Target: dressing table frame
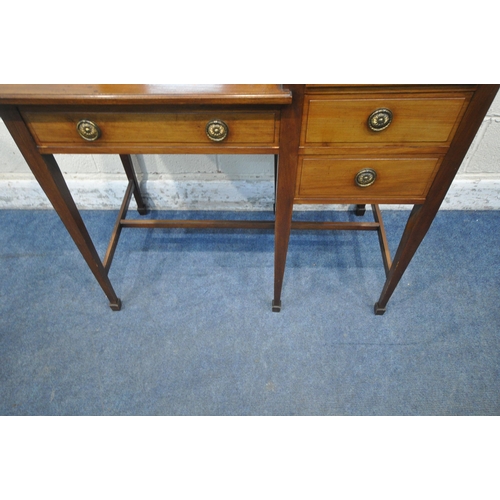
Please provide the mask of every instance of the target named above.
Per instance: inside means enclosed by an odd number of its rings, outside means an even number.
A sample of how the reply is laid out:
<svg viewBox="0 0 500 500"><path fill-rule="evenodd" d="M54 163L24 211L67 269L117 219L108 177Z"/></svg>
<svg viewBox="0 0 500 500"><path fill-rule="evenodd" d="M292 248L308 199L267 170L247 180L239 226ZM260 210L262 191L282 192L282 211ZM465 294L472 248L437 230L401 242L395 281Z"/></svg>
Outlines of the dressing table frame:
<svg viewBox="0 0 500 500"><path fill-rule="evenodd" d="M291 85L0 85L0 115L31 170L67 229L109 301L112 310L119 311L122 305L109 279L108 273L123 228L224 228L267 229L275 231L275 274L273 311L280 312L287 252L291 230L362 230L377 231L387 278L374 310L377 315L383 314L391 296L429 228L498 90L499 85ZM127 219L129 204L134 196L140 216L148 211L130 156L137 154L270 154L275 156L276 191L275 221L166 220ZM129 182L104 259L99 256L55 158L55 154L118 154ZM372 206L375 222L292 222L293 208L296 203L343 203L356 205L356 214L362 216L366 205ZM379 206L387 203L410 203L414 205L393 261L390 255ZM394 122L387 131L369 130L367 112L376 103L379 113L373 120ZM372 162L376 167L365 168Z"/></svg>

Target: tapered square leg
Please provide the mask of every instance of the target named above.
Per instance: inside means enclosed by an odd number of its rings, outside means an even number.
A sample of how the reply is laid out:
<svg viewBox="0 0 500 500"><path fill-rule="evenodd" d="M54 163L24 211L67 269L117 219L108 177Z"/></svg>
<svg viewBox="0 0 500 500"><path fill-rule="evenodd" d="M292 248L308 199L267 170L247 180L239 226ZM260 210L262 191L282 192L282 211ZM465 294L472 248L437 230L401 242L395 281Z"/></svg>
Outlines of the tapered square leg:
<svg viewBox="0 0 500 500"><path fill-rule="evenodd" d="M131 156L125 154L120 156L125 172L129 181L133 181L134 189L133 193L137 204L137 210L140 215L146 215L149 211L143 199L139 184L132 161Z"/></svg>
<svg viewBox="0 0 500 500"><path fill-rule="evenodd" d="M2 118L5 124L38 182L61 219L66 228L101 287L110 302L110 307L117 312L121 307L121 303L112 286L106 271L74 201L59 167L53 155L47 154L41 155L22 117L16 109L9 109L2 112Z"/></svg>

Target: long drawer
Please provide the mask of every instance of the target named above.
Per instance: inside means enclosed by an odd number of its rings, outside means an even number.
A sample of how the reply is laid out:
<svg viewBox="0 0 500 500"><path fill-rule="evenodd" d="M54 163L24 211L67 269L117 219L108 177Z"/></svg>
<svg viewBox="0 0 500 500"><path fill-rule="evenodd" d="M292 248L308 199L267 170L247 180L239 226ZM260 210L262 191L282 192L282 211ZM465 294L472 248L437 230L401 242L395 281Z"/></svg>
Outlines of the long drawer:
<svg viewBox="0 0 500 500"><path fill-rule="evenodd" d="M387 158L368 158L358 157L354 158L317 156L300 158L295 200L296 203L420 203L424 201L428 191L441 162L441 157Z"/></svg>
<svg viewBox="0 0 500 500"><path fill-rule="evenodd" d="M279 147L279 112L273 110L245 111L214 110L198 112L107 112L78 109L63 111L23 110L22 115L40 149L57 150L91 148L106 150L115 147L187 147L199 146L206 149L242 146L246 148L257 147Z"/></svg>

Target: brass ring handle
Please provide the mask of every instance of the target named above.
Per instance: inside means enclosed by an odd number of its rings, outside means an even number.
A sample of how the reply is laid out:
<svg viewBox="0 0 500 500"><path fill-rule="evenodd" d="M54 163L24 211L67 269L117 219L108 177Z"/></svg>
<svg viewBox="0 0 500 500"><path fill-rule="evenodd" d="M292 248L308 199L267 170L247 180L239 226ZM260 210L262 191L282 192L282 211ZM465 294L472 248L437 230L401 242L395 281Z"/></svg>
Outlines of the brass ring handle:
<svg viewBox="0 0 500 500"><path fill-rule="evenodd" d="M356 185L362 188L366 188L374 184L377 178L377 174L375 170L371 169L364 169L357 173L355 177L355 181Z"/></svg>
<svg viewBox="0 0 500 500"><path fill-rule="evenodd" d="M209 139L216 142L220 142L224 140L227 136L229 132L229 128L227 124L221 120L215 119L208 122L206 126L206 133Z"/></svg>
<svg viewBox="0 0 500 500"><path fill-rule="evenodd" d="M84 140L89 141L94 141L100 138L101 134L101 131L97 124L89 120L84 119L78 122L76 127L79 134Z"/></svg>
<svg viewBox="0 0 500 500"><path fill-rule="evenodd" d="M368 121L368 126L371 130L375 132L379 132L384 130L388 128L391 124L393 119L393 115L392 111L386 108L381 108L376 110L369 116Z"/></svg>

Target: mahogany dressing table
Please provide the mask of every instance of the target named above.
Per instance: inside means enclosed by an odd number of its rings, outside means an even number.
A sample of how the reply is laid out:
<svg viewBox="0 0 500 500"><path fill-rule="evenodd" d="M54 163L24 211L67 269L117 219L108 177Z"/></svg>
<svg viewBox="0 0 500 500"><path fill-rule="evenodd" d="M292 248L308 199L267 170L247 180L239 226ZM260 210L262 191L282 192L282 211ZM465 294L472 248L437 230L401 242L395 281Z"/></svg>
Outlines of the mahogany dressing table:
<svg viewBox="0 0 500 500"><path fill-rule="evenodd" d="M60 217L108 299L112 310L120 311L121 303L112 286L108 274L123 227L161 227L275 229L275 277L273 311L281 311L281 296L288 245L291 229L358 230L377 231L387 277L375 310L375 314L384 314L389 299L429 228L474 137L500 85L263 85L0 85L0 115L34 175ZM140 215L147 212L131 159L132 154L275 154L276 186L275 221L194 221L129 219L126 214L133 195ZM53 154L119 154L129 182L105 256L100 259ZM367 204L371 205L375 222L292 222L293 206L300 203L315 204L343 203L356 205L356 212L361 218ZM414 204L394 260L390 257L379 204Z"/></svg>

